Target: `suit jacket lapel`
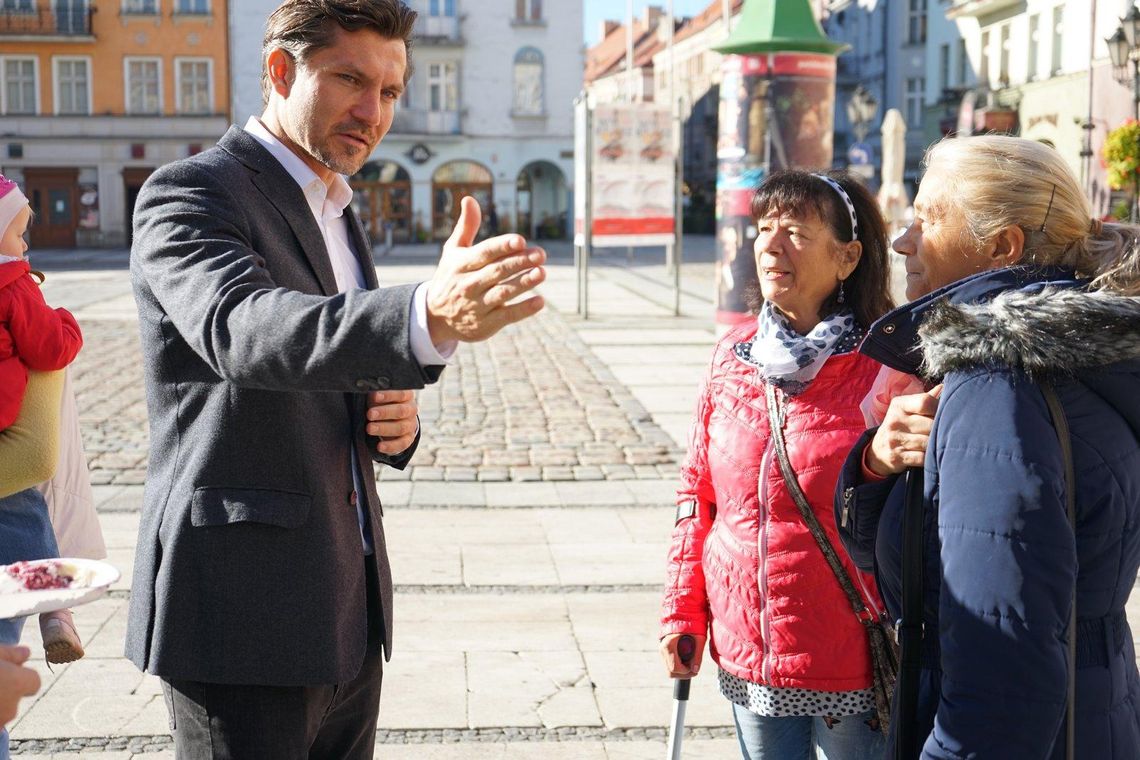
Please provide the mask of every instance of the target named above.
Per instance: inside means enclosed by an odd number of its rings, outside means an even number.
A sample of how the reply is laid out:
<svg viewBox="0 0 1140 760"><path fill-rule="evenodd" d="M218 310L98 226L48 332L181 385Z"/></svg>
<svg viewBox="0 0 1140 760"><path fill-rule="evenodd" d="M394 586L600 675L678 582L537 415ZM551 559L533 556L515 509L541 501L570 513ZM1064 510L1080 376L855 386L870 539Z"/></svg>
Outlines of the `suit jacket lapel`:
<svg viewBox="0 0 1140 760"><path fill-rule="evenodd" d="M366 289L372 290L379 287L378 279L372 254L372 249L365 230L351 203L345 210L345 217L347 222L354 253L364 275Z"/></svg>
<svg viewBox="0 0 1140 760"><path fill-rule="evenodd" d="M338 292L333 269L323 237L301 189L276 158L243 129L233 126L218 144L255 172L252 182L278 210L292 229L302 252L318 281L324 295L333 295Z"/></svg>

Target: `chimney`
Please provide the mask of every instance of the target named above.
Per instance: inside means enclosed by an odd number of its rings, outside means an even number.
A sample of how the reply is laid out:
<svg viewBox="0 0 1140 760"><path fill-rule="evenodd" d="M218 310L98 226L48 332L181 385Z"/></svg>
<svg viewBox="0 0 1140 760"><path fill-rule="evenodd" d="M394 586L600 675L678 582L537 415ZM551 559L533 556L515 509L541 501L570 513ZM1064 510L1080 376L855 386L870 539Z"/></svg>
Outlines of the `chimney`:
<svg viewBox="0 0 1140 760"><path fill-rule="evenodd" d="M649 5L646 9L645 23L646 23L648 29L652 29L656 27L661 19L664 18L665 14L662 6Z"/></svg>
<svg viewBox="0 0 1140 760"><path fill-rule="evenodd" d="M621 22L614 20L605 20L601 22L601 34L600 39L604 39L622 26Z"/></svg>

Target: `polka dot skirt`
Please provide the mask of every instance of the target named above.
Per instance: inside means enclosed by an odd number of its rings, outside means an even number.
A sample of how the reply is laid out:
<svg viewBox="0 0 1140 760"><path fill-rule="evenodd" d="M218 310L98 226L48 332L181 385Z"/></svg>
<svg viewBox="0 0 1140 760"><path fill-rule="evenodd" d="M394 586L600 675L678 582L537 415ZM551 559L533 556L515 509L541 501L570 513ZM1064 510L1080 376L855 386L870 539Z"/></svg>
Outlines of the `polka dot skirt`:
<svg viewBox="0 0 1140 760"><path fill-rule="evenodd" d="M755 714L767 717L840 717L863 714L875 708L873 689L841 692L829 692L798 688L780 688L754 683L718 669L718 679L721 693L728 699Z"/></svg>

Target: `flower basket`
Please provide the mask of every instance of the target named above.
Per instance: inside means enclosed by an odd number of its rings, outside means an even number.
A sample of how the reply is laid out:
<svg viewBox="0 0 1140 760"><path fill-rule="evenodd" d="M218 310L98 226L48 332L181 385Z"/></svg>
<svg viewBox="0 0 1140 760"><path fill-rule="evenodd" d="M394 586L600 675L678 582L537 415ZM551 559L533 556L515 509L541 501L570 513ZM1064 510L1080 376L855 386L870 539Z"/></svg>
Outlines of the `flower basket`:
<svg viewBox="0 0 1140 760"><path fill-rule="evenodd" d="M1102 149L1102 153L1108 173L1108 182L1111 188L1117 190L1134 190L1137 180L1137 175L1140 170L1140 122L1130 118L1125 123L1109 132Z"/></svg>

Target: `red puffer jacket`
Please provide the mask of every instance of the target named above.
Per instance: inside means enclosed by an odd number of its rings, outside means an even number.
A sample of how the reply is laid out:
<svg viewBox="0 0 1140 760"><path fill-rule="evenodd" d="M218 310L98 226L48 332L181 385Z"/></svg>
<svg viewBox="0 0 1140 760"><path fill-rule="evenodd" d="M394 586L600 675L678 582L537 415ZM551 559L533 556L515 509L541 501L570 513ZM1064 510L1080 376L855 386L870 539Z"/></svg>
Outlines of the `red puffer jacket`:
<svg viewBox="0 0 1140 760"><path fill-rule="evenodd" d="M0 263L0 430L9 427L17 418L26 389L28 369L47 371L63 369L75 358L82 345L81 331L73 316L65 309L53 309L47 305L39 288L29 273L30 265L25 261Z"/></svg>
<svg viewBox="0 0 1140 760"><path fill-rule="evenodd" d="M663 603L662 634L708 632L711 656L722 669L753 683L827 691L849 691L870 687L872 679L867 636L785 486L770 437L764 386L756 367L736 357L733 346L753 337L755 323L732 330L719 342L696 411L678 493L679 517L674 529ZM865 425L859 406L880 367L877 363L853 351L830 358L802 395L784 398L787 410L785 433L791 464L818 518L872 611L883 609L870 574L858 574L838 537L832 510L833 494L842 464Z"/></svg>

